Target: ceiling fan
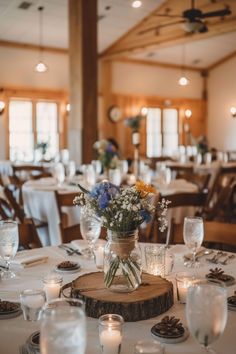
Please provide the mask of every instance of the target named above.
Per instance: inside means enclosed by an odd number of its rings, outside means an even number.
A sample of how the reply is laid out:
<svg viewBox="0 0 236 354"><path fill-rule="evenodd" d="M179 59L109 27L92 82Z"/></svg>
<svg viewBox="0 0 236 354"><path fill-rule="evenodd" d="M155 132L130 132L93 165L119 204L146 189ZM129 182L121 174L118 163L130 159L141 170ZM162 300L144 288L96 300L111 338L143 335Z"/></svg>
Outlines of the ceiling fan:
<svg viewBox="0 0 236 354"><path fill-rule="evenodd" d="M158 34L159 29L170 26L182 23L183 27L186 32L195 33L204 33L208 31L208 27L204 21L206 18L219 17L223 17L231 14L232 13L229 7L227 5L224 9L208 12L203 12L195 7L195 0L191 0L191 8L183 11L182 15L173 15L168 13L168 11L164 14L155 14L155 16L159 17L176 18L180 18L178 21L162 24L158 26L154 26L143 30L138 33L139 35L144 34L150 31L154 31Z"/></svg>

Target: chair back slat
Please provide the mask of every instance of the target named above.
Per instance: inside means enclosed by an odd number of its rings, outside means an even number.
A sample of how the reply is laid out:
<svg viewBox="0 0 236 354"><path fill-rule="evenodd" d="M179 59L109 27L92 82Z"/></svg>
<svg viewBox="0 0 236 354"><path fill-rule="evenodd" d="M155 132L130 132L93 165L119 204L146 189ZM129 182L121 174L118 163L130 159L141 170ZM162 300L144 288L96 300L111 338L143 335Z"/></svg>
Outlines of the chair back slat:
<svg viewBox="0 0 236 354"><path fill-rule="evenodd" d="M82 238L80 230L80 225L78 224L70 226L68 224L68 216L64 210L63 211L63 207L73 207L78 208L77 206L73 204L73 201L76 196L78 196L78 192L66 193L60 193L57 191L55 191L55 196L57 204L59 214L60 218L60 227L62 239L63 242L69 242L72 240L76 239L80 239Z"/></svg>

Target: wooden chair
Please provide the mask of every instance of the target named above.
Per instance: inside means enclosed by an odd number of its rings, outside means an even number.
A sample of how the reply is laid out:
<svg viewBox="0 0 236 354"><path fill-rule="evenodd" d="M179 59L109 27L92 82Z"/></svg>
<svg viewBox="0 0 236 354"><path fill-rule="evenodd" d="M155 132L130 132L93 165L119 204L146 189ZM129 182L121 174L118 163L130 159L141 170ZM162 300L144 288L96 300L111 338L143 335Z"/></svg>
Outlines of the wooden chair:
<svg viewBox="0 0 236 354"><path fill-rule="evenodd" d="M24 181L30 179L38 179L44 177L51 177L51 173L48 172L46 168L42 166L28 165L12 165L13 175L21 181L23 180Z"/></svg>
<svg viewBox="0 0 236 354"><path fill-rule="evenodd" d="M214 221L204 221L204 243L210 248L222 249L227 251L236 252L236 224L232 224ZM177 244L184 243L183 238L183 224L173 224L173 230L172 234L173 236L172 243Z"/></svg>
<svg viewBox="0 0 236 354"><path fill-rule="evenodd" d="M176 177L176 179L180 179L182 178L188 181L197 185L199 191L204 191L205 189L209 189L209 183L211 178L211 174L210 173L206 174L201 174L191 171L193 172L185 171L178 171Z"/></svg>
<svg viewBox="0 0 236 354"><path fill-rule="evenodd" d="M8 187L4 187L4 193L11 207L14 212L14 218L19 220L22 224L25 218L25 214L23 209L20 205L16 200L11 189Z"/></svg>
<svg viewBox="0 0 236 354"><path fill-rule="evenodd" d="M60 227L62 238L63 243L66 243L71 241L75 239L80 239L82 238L80 230L80 225L78 224L70 226L68 224L68 215L64 212L62 208L65 207L78 207L73 204L73 201L76 196L78 196L78 192L70 193L59 193L55 190L55 195L57 203L58 210L60 218Z"/></svg>
<svg viewBox="0 0 236 354"><path fill-rule="evenodd" d="M215 220L223 222L232 222L233 218L236 217L235 213L234 202L234 196L236 189L236 179L232 176L227 178L225 184L222 184L215 192L214 200L211 200L211 202L207 201L207 206L205 209L205 218L210 221L211 220Z"/></svg>
<svg viewBox="0 0 236 354"><path fill-rule="evenodd" d="M29 249L42 247L41 241L40 240L34 223L32 219L28 218L26 219L25 219L23 223L19 223L18 227L19 235L19 248L22 249Z"/></svg>
<svg viewBox="0 0 236 354"><path fill-rule="evenodd" d="M168 243L171 242L173 237L172 233L172 229L174 224L178 223L178 222L173 216L173 208L182 207L192 207L196 208L194 214L195 216L199 216L203 215L207 199L208 192L209 191L205 190L201 192L185 193L178 193L171 195L170 195L165 198L171 202L168 206L168 214L169 212L168 218L169 224L167 230L162 234L160 234L161 238L160 242L164 242Z"/></svg>
<svg viewBox="0 0 236 354"><path fill-rule="evenodd" d="M7 200L4 199L0 197L0 216L1 220L5 220L10 219L15 220L15 217L14 212Z"/></svg>

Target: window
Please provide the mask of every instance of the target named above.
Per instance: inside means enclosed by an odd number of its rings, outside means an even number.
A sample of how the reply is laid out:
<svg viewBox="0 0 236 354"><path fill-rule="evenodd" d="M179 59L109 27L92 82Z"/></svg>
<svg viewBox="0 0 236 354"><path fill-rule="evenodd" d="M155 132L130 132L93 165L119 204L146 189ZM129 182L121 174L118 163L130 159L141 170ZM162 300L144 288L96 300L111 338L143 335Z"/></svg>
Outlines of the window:
<svg viewBox="0 0 236 354"><path fill-rule="evenodd" d="M55 156L59 148L58 144L59 142L58 127L57 108L57 104L53 102L37 102L36 105L36 123L37 139L37 143L45 142L48 143L48 153L50 157Z"/></svg>
<svg viewBox="0 0 236 354"><path fill-rule="evenodd" d="M169 108L162 109L158 108L149 108L146 121L147 143L147 157L157 157L162 155L166 155L170 156L174 154L178 147L178 113L177 109Z"/></svg>
<svg viewBox="0 0 236 354"><path fill-rule="evenodd" d="M47 158L54 158L59 149L58 118L58 105L54 102L47 102L41 101L33 102L29 100L17 100L11 99L9 105L9 150L10 160L13 161L17 160L29 162L34 160L34 152L36 144L44 142L48 143Z"/></svg>
<svg viewBox="0 0 236 354"><path fill-rule="evenodd" d="M15 160L29 161L33 160L34 140L33 134L32 113L32 102L28 101L19 101L11 100L9 106L9 136L10 156L10 160L14 161Z"/></svg>

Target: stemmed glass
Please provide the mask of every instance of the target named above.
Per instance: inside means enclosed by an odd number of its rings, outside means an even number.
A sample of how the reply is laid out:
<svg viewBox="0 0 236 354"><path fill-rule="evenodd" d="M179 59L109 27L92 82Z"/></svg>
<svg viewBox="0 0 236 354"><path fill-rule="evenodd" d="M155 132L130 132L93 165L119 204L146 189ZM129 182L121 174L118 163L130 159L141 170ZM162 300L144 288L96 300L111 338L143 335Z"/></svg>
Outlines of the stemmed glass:
<svg viewBox="0 0 236 354"><path fill-rule="evenodd" d="M19 240L18 230L18 226L17 222L10 220L3 220L5 221L0 221L0 255L2 259L6 262L6 269L3 274L2 277L5 279L13 278L17 275L12 271L10 269L10 263L11 259L15 257L18 248Z"/></svg>
<svg viewBox="0 0 236 354"><path fill-rule="evenodd" d="M88 241L88 248L84 249L82 252L86 257L92 258L93 256L93 251L95 242L96 242L100 235L101 229L101 223L100 219L93 214L85 207L84 206L81 210L80 227L81 234L84 240Z"/></svg>
<svg viewBox="0 0 236 354"><path fill-rule="evenodd" d="M209 353L216 353L213 349L209 347L210 344L217 340L224 331L227 320L227 291L223 284L219 282L212 282L205 280L197 282L188 288L186 307L186 314L188 327L191 333L195 338L205 349Z"/></svg>
<svg viewBox="0 0 236 354"><path fill-rule="evenodd" d="M196 267L198 264L196 261L196 254L199 249L200 248L203 241L204 234L203 219L200 217L185 217L184 222L183 236L185 245L187 246L192 253L193 257L192 260L189 265L192 267Z"/></svg>

